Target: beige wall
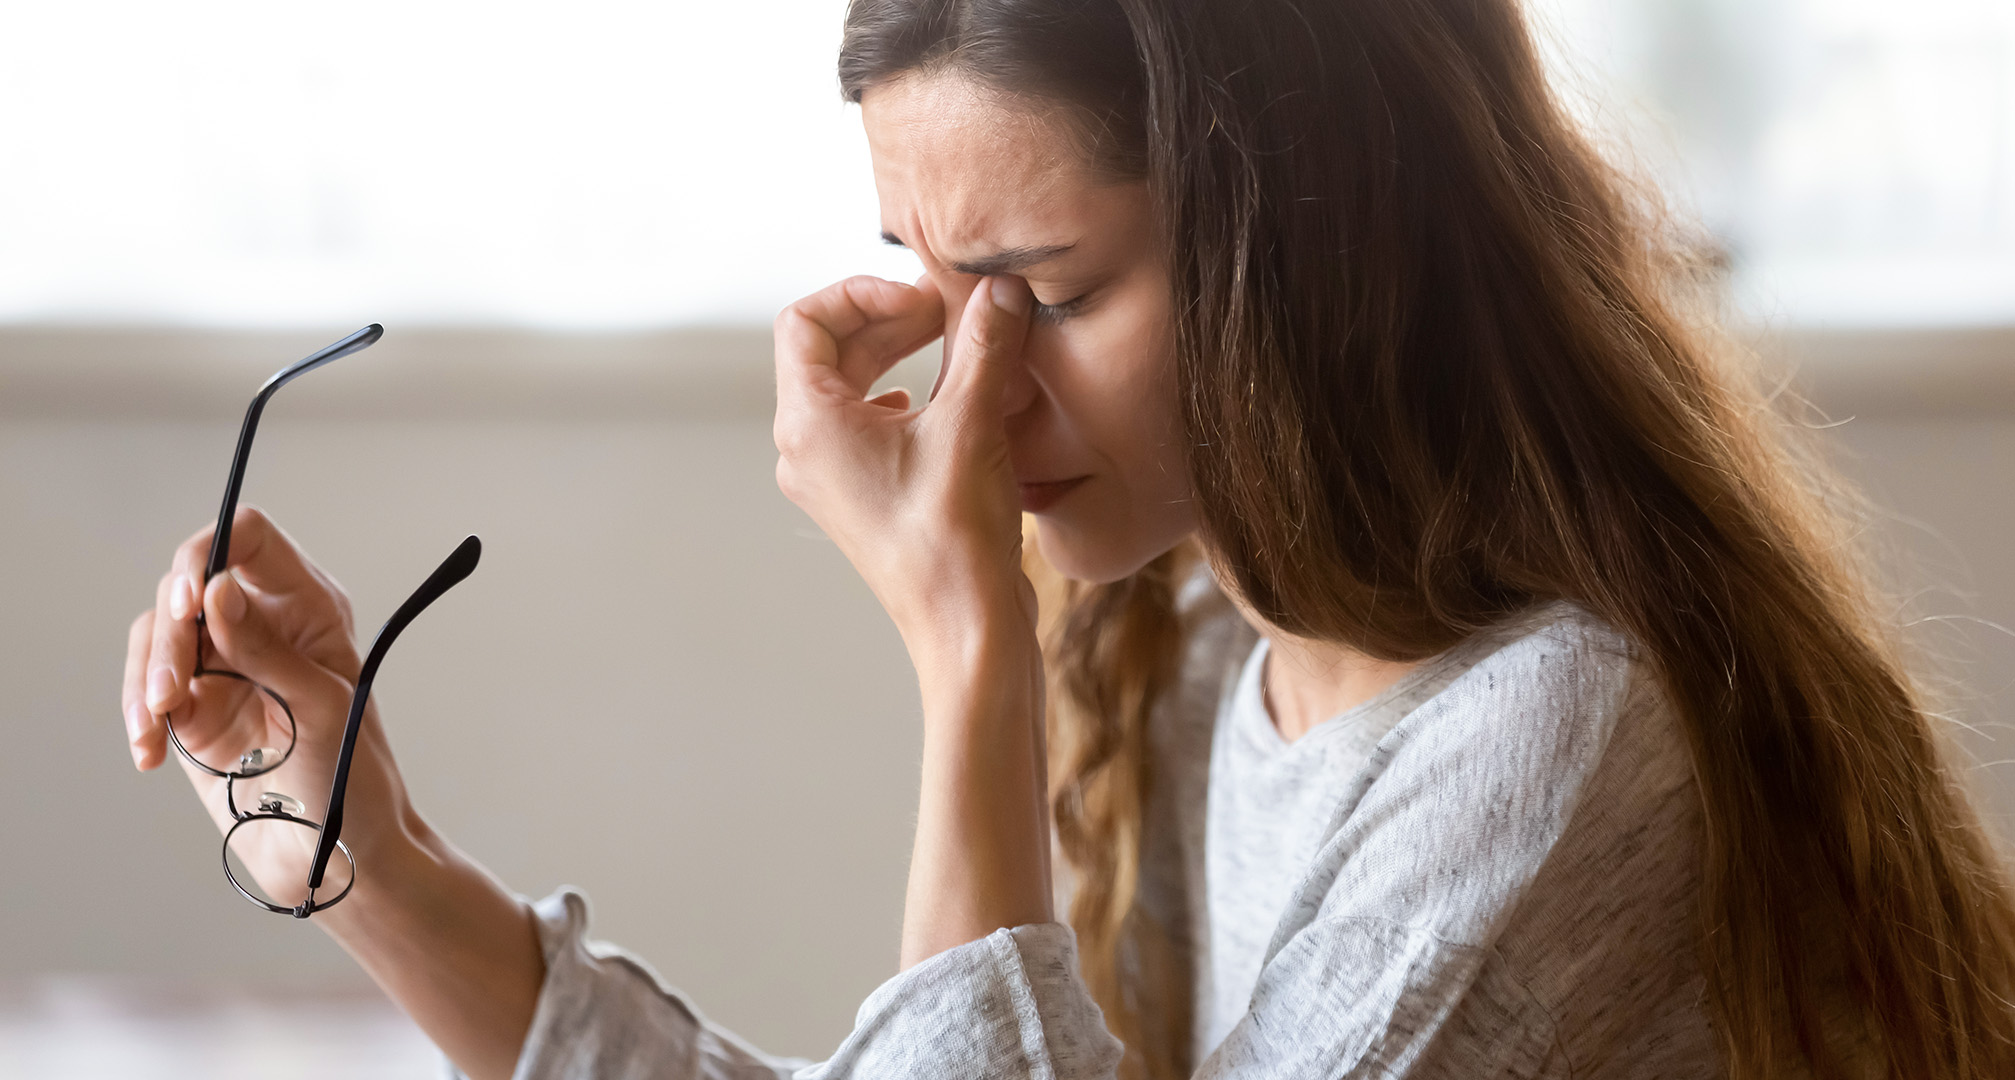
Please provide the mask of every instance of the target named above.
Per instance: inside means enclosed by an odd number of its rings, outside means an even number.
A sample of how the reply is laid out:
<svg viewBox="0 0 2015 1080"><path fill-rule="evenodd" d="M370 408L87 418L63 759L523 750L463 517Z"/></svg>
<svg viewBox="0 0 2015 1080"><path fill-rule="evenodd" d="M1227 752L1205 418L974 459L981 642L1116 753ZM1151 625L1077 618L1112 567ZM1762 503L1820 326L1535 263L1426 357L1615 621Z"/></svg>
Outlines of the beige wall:
<svg viewBox="0 0 2015 1080"><path fill-rule="evenodd" d="M1974 757L1973 780L2002 835L2015 841L2015 480L2015 416L1859 418L1843 426L1838 433L1847 470L1872 494L1886 517L1879 524L1894 552L1900 580L1918 591L1905 600L1913 638L1924 655L1923 671L1951 715L1962 746Z"/></svg>
<svg viewBox="0 0 2015 1080"><path fill-rule="evenodd" d="M861 997L893 970L918 747L914 691L897 638L836 550L773 487L766 350L760 332L580 339L514 334L408 334L288 388L268 413L246 489L349 587L370 630L467 531L485 538L483 566L403 637L378 682L382 711L419 804L446 832L520 890L536 894L568 881L591 890L602 934L640 950L711 1013L772 1050L818 1055L844 1032ZM182 973L223 980L354 978L350 963L314 929L255 911L230 893L216 865L216 836L173 771L140 777L127 764L117 702L123 627L150 596L171 548L213 514L241 405L266 373L332 335L83 334L0 334L0 705L6 741L0 749L0 977L52 972ZM1957 590L1925 594L1916 609L2015 625L2015 411L2004 392L2010 361L1930 392L1840 363L1833 398L1862 415L1830 435L1897 518L1884 531ZM2015 638L1962 619L1925 628L1973 697L1960 711L1976 727L2015 719ZM2015 771L1984 774L1998 810L2015 822ZM2015 758L2006 738L1974 745L1989 759Z"/></svg>

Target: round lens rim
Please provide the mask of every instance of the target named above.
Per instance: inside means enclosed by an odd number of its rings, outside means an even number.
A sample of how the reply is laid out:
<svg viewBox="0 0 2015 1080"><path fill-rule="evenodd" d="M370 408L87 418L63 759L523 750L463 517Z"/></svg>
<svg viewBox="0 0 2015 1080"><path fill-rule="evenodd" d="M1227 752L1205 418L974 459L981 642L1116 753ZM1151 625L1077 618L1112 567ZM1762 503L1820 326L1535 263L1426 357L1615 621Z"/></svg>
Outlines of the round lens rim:
<svg viewBox="0 0 2015 1080"><path fill-rule="evenodd" d="M298 740L298 723L287 701L275 691L239 673L223 670L203 670L196 673L197 677L218 676L236 679L249 685L279 705L287 720L289 733L286 746L273 763L255 770L219 770L201 760L185 747L175 729L171 711L162 715L172 744L184 759L206 774L219 779L249 779L264 775L281 767L290 758Z"/></svg>
<svg viewBox="0 0 2015 1080"><path fill-rule="evenodd" d="M357 878L357 869L354 857L344 842L339 839L334 846L350 867L349 880L341 892L331 898L319 901L312 898L294 907L278 905L252 892L237 877L231 867L231 839L239 829L252 822L262 820L276 820L313 830L319 837L323 825L305 819L282 813L255 813L239 818L225 834L221 852L221 859L227 878L233 887L248 901L273 913L303 918L332 907L343 900L354 888Z"/></svg>

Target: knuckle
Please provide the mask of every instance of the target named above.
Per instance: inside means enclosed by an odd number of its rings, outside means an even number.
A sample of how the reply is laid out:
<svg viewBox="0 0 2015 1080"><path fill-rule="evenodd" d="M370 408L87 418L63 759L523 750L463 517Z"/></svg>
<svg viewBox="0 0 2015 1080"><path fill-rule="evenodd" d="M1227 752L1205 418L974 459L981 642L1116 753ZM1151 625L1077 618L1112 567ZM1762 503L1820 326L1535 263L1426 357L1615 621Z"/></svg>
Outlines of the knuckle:
<svg viewBox="0 0 2015 1080"><path fill-rule="evenodd" d="M779 454L786 460L806 455L811 450L812 438L805 423L795 417L780 417L773 428L773 438Z"/></svg>
<svg viewBox="0 0 2015 1080"><path fill-rule="evenodd" d="M977 355L985 355L997 350L1001 345L1002 332L993 318L971 318L966 320L964 338L969 351Z"/></svg>
<svg viewBox="0 0 2015 1080"><path fill-rule="evenodd" d="M965 337L969 353L976 359L990 361L1008 352L1015 344L1014 328L1004 319L996 314L987 317L968 320Z"/></svg>
<svg viewBox="0 0 2015 1080"><path fill-rule="evenodd" d="M814 350L819 332L817 323L807 314L792 308L780 315L774 327L773 340L779 355L792 357Z"/></svg>
<svg viewBox="0 0 2015 1080"><path fill-rule="evenodd" d="M871 274L856 274L845 279L836 286L848 296L859 297L887 292L891 286L903 287L899 284Z"/></svg>

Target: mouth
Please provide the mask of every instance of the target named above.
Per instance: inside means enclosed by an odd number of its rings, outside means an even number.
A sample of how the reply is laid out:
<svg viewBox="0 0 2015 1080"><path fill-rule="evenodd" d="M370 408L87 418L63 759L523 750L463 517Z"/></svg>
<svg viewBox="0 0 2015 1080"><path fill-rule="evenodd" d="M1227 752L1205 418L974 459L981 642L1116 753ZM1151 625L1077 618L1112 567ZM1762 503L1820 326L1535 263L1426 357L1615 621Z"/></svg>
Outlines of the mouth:
<svg viewBox="0 0 2015 1080"><path fill-rule="evenodd" d="M1036 482L1022 482L1017 484L1022 511L1039 514L1050 508L1090 478L1086 475L1063 480Z"/></svg>

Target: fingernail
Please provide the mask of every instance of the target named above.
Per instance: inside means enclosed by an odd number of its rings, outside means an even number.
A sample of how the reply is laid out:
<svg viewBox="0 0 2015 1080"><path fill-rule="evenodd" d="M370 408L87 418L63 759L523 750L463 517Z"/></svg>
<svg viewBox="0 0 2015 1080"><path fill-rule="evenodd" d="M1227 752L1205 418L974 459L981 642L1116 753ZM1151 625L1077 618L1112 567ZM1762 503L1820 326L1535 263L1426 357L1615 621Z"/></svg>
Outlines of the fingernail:
<svg viewBox="0 0 2015 1080"><path fill-rule="evenodd" d="M173 673L169 668L157 667L149 675L147 687L147 699L149 706L158 712L163 704L168 700L173 691L175 684Z"/></svg>
<svg viewBox="0 0 2015 1080"><path fill-rule="evenodd" d="M134 703L126 709L124 718L129 737L129 743L137 743L142 736L146 729L149 719L147 714L140 704Z"/></svg>
<svg viewBox="0 0 2015 1080"><path fill-rule="evenodd" d="M990 278L990 298L997 307L1011 315L1019 317L1027 314L1030 307L1031 296L1027 287L1020 279L1005 275Z"/></svg>
<svg viewBox="0 0 2015 1080"><path fill-rule="evenodd" d="M232 574L228 570L217 575L217 583L212 586L217 592L216 607L226 622L234 623L242 619L246 610L246 596Z"/></svg>
<svg viewBox="0 0 2015 1080"><path fill-rule="evenodd" d="M185 620L191 611L190 581L186 575L177 575L170 585L168 603L170 614L177 621Z"/></svg>

